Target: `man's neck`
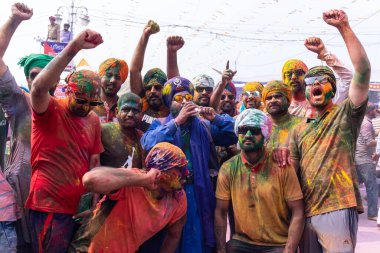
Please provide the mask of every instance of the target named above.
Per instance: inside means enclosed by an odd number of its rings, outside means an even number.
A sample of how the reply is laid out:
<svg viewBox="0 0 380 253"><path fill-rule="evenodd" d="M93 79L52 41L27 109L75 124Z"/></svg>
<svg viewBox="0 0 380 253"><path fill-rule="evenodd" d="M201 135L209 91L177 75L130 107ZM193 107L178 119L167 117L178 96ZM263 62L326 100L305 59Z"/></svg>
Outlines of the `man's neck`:
<svg viewBox="0 0 380 253"><path fill-rule="evenodd" d="M120 129L125 135L130 137L134 135L136 130L136 128L134 127L123 127L119 125L120 127Z"/></svg>
<svg viewBox="0 0 380 253"><path fill-rule="evenodd" d="M265 148L260 149L262 150L250 152L244 152L242 149L242 153L245 158L251 165L255 165L256 163L260 161L260 160L264 154L265 150Z"/></svg>
<svg viewBox="0 0 380 253"><path fill-rule="evenodd" d="M332 107L335 105L331 102L333 101L331 99L326 106L322 107L314 107L316 111L317 117L321 117L324 113Z"/></svg>
<svg viewBox="0 0 380 253"><path fill-rule="evenodd" d="M298 91L300 92L294 93L292 95L292 100L296 101L297 102L302 102L306 100L306 97L303 91Z"/></svg>
<svg viewBox="0 0 380 253"><path fill-rule="evenodd" d="M102 101L107 104L107 105L111 107L112 106L117 103L118 97L116 94L112 96L109 96L102 91L100 95Z"/></svg>
<svg viewBox="0 0 380 253"><path fill-rule="evenodd" d="M271 115L271 118L272 120L276 125L281 123L285 121L288 121L291 116L289 112L287 111L286 110L283 114L279 115Z"/></svg>

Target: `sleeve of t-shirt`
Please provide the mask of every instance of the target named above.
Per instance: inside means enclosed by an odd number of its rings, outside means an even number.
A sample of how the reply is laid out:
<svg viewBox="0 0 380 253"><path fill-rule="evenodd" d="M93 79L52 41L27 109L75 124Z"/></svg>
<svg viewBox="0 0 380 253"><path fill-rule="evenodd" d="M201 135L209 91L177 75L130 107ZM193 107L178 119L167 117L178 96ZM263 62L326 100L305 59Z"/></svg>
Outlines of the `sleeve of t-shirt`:
<svg viewBox="0 0 380 253"><path fill-rule="evenodd" d="M364 118L367 105L368 99L361 105L357 107L355 106L349 98L348 98L342 103L344 107L348 112L349 117L347 117L348 122L346 123L353 127L352 128L352 129L355 139L356 140L358 136L363 119Z"/></svg>
<svg viewBox="0 0 380 253"><path fill-rule="evenodd" d="M181 196L179 199L179 204L177 208L174 213L172 218L168 223L169 226L173 224L179 220L186 214L187 210L187 200L185 192L183 191ZM177 200L172 200L175 201Z"/></svg>
<svg viewBox="0 0 380 253"><path fill-rule="evenodd" d="M114 192L107 195L108 196L110 200L117 200L121 199L127 194L126 192L128 188L126 187L124 187Z"/></svg>
<svg viewBox="0 0 380 253"><path fill-rule="evenodd" d="M230 182L230 170L231 170L228 165L229 163L230 162L225 162L219 171L217 182L216 193L216 198L223 200L229 200L231 199Z"/></svg>
<svg viewBox="0 0 380 253"><path fill-rule="evenodd" d="M298 146L298 139L297 141L298 132L296 128L292 131L291 131L289 139L289 143L290 157L291 159L296 161L300 161L300 154Z"/></svg>
<svg viewBox="0 0 380 253"><path fill-rule="evenodd" d="M58 101L55 98L51 97L50 96L49 104L47 110L43 113L36 113L32 108L32 115L33 125L35 126L42 125L46 125L46 123L50 117L50 116L55 109L58 105Z"/></svg>
<svg viewBox="0 0 380 253"><path fill-rule="evenodd" d="M283 182L284 196L286 201L292 201L299 200L303 198L303 196L299 182L295 170L292 166L288 166L285 168L280 169L283 173Z"/></svg>
<svg viewBox="0 0 380 253"><path fill-rule="evenodd" d="M95 131L95 140L93 149L91 153L91 155L98 154L104 152L104 149L101 138L101 129L100 122L98 118L94 113L92 119Z"/></svg>

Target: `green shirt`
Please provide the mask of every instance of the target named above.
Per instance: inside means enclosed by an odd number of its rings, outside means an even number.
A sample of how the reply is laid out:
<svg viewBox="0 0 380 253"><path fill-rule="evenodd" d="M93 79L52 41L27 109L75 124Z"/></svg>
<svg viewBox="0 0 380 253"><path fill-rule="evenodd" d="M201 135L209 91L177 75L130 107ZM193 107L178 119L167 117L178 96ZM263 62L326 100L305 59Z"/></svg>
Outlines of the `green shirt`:
<svg viewBox="0 0 380 253"><path fill-rule="evenodd" d="M320 117L308 123L300 124L294 131L290 141L290 146L291 158L299 162L300 168L300 182L304 196L305 206L305 212L307 217L347 208L353 207L357 207L359 212L363 210L360 196L354 159L356 142L360 128L366 109L366 103L356 108L349 99L345 99L339 106L334 106L327 111Z"/></svg>

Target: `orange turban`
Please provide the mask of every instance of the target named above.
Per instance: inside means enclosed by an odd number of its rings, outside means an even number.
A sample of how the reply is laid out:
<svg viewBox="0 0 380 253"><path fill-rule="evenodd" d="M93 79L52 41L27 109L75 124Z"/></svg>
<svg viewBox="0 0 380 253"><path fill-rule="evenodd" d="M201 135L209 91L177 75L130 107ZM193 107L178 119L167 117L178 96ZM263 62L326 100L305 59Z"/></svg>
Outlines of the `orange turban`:
<svg viewBox="0 0 380 253"><path fill-rule="evenodd" d="M98 73L101 78L105 75L107 70L110 68L117 67L119 70L119 75L120 73L122 83L124 83L128 76L128 73L129 69L127 64L124 60L113 58L109 58L100 64L99 68Z"/></svg>

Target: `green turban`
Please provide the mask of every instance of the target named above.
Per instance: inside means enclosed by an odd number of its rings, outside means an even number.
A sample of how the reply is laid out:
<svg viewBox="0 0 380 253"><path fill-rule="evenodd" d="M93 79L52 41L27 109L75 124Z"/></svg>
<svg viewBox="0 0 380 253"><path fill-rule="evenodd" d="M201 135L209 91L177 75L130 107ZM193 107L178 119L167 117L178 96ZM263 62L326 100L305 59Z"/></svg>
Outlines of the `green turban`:
<svg viewBox="0 0 380 253"><path fill-rule="evenodd" d="M45 54L29 54L31 55L22 57L18 63L18 65L22 66L24 69L24 73L27 78L29 75L30 70L34 68L34 67L38 67L42 69L53 59L53 57Z"/></svg>

